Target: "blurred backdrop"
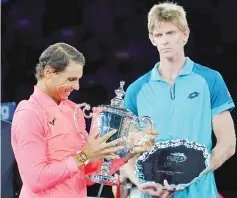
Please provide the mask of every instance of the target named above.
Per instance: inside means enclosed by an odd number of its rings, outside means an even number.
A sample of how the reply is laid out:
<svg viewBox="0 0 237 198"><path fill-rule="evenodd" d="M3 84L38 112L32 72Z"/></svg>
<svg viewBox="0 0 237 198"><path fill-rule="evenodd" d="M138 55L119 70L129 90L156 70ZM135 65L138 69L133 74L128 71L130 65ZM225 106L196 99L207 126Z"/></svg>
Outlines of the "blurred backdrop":
<svg viewBox="0 0 237 198"><path fill-rule="evenodd" d="M101 104L108 104L114 95L114 89L118 88L120 80L126 80L125 88L138 77L150 70L159 59L156 48L152 46L148 38L147 23L147 14L152 5L160 1L153 0L34 0L1 0L1 8L1 82L1 118L10 121L15 107L20 100L29 98L33 90L33 86L36 82L34 75L34 68L42 51L51 44L58 42L65 42L75 47L86 56L86 64L83 77L80 82L80 90L71 94L70 99L77 103L86 102L94 106ZM191 33L188 43L185 48L186 55L197 62L219 71L223 76L236 104L237 98L236 58L237 54L237 0L180 0L176 1L185 8ZM237 197L237 159L236 155L215 172L218 189L227 198ZM99 184L88 188L88 196L95 196L99 188ZM101 196L112 197L110 186L104 188ZM235 123L237 118L236 109L232 113ZM2 152L1 157L2 164L6 155Z"/></svg>

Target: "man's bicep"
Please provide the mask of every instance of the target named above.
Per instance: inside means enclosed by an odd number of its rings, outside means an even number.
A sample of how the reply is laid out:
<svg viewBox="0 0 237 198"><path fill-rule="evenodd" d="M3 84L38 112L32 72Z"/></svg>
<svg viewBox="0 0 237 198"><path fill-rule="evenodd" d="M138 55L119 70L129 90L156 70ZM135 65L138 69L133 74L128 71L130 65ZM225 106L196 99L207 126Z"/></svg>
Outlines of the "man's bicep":
<svg viewBox="0 0 237 198"><path fill-rule="evenodd" d="M231 111L235 106L232 98L224 80L219 72L218 71L213 79L213 81L210 92L211 102L211 106L212 116L215 116L227 110Z"/></svg>

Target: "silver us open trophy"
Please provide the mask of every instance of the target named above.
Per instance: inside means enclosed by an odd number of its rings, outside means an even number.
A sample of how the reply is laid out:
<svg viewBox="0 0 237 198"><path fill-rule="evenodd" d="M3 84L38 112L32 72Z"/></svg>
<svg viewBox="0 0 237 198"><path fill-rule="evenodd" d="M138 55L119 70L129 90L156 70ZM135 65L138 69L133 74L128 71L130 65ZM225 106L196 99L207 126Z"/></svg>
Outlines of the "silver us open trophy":
<svg viewBox="0 0 237 198"><path fill-rule="evenodd" d="M112 99L110 105L101 105L92 109L93 112L88 115L85 114L85 110L90 110L90 105L84 103L78 106L75 111L75 116L77 113L77 111L82 109L86 118L92 118L91 128L98 127L100 132L98 137L101 137L110 131L116 128L117 133L110 137L107 142L110 142L121 137L123 141L119 144L125 147L120 151L114 154L121 156L121 158L127 155L131 150L133 146L131 143L131 134L147 129L149 127L153 128L153 122L150 118L145 116L140 119L134 114L130 111L124 108L124 103L123 96L125 95L125 91L123 89L125 82L121 80L119 89L115 90L116 97ZM110 170L111 170L112 160L108 159L104 159L104 160L100 168L100 171L90 176L89 180L93 181L93 182L102 184L107 185L117 185L118 183L115 177L109 176ZM146 137L145 135L140 142L145 141ZM74 123L77 125L77 122Z"/></svg>

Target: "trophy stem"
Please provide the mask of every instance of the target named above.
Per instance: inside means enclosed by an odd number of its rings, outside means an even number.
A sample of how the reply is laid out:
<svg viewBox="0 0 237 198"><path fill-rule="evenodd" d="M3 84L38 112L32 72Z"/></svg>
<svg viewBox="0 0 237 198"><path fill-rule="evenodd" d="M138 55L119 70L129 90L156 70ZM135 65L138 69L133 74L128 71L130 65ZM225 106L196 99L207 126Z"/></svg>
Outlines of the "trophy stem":
<svg viewBox="0 0 237 198"><path fill-rule="evenodd" d="M87 178L93 182L102 184L111 186L116 185L120 184L119 183L115 177L111 176L109 176L109 173L111 169L112 164L112 160L104 159L104 161L101 166L100 171L101 172L94 174L96 175L89 176L91 177Z"/></svg>

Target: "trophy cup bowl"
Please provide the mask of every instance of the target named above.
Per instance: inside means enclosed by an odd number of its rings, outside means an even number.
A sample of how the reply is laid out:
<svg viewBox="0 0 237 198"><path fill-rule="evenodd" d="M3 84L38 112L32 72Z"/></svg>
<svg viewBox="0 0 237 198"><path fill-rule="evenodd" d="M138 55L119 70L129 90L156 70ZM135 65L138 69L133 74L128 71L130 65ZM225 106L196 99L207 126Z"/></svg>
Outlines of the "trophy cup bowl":
<svg viewBox="0 0 237 198"><path fill-rule="evenodd" d="M82 105L78 105L77 109L75 111L75 116L78 109L83 107L84 116L87 118L92 118L91 127L93 128L98 127L100 132L99 134L99 138L101 137L110 131L116 128L117 132L109 138L107 142L115 140L122 137L122 142L119 144L123 146L123 149L115 154L121 158L127 155L130 151L133 145L131 145L131 134L141 131L150 127L152 129L154 124L150 118L145 116L140 119L134 114L130 111L124 108L124 104L123 97L125 93L123 89L125 82L121 80L119 89L115 90L116 97L111 100L111 105L101 105L97 107L92 108L93 112L88 115L85 114L85 110L89 111L90 107L88 104L84 103ZM118 182L116 178L109 175L111 168L112 160L108 159L104 159L101 165L100 171L94 174L89 177L89 180L93 181L93 182L111 186L114 185L118 185Z"/></svg>
<svg viewBox="0 0 237 198"><path fill-rule="evenodd" d="M153 181L160 184L165 188L163 185L163 181L166 180L172 188L180 187L185 188L192 184L196 181L209 169L210 165L210 155L206 146L205 145L183 139L179 139L177 140L173 140L161 142L156 143L150 152L145 152L137 159L136 164L136 173L138 180L142 183Z"/></svg>

